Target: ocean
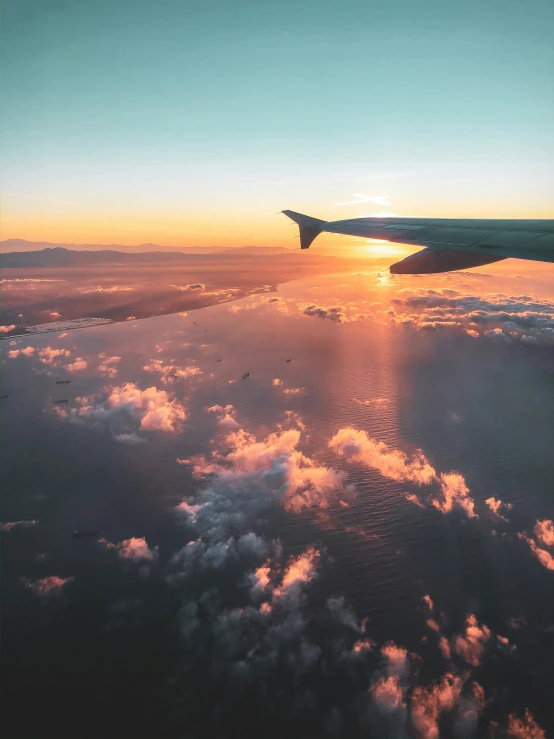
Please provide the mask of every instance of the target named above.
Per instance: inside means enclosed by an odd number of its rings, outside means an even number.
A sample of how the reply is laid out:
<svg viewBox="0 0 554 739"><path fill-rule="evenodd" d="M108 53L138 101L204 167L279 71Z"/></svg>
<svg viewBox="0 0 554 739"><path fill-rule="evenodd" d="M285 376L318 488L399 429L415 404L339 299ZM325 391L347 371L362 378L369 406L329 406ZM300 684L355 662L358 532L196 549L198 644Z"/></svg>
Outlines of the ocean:
<svg viewBox="0 0 554 739"><path fill-rule="evenodd" d="M108 737L415 737L554 736L552 657L554 648L554 267L517 265L517 270L501 265L470 272L420 277L384 275L371 270L302 279L232 302L188 312L2 341L2 452L1 481L3 723L5 736Z"/></svg>

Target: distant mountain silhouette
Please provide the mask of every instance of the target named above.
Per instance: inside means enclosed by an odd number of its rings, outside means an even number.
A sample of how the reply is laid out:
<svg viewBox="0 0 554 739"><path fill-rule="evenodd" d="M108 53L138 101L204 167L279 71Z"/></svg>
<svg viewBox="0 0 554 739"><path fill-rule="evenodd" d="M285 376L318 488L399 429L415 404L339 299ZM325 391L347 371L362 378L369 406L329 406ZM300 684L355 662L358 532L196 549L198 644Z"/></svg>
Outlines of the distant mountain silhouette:
<svg viewBox="0 0 554 739"><path fill-rule="evenodd" d="M242 247L225 247L217 246L199 247L163 246L149 243L132 246L113 244L73 244L29 241L22 239L8 239L0 243L1 251L4 254L12 252L35 252L47 249L61 249L80 252L89 251L98 252L113 251L132 254L163 252L167 254L171 253L198 254L204 255L221 253L226 254L236 253L259 254L274 254L290 252L290 248L278 247L246 246Z"/></svg>
<svg viewBox="0 0 554 739"><path fill-rule="evenodd" d="M72 250L60 247L48 248L36 251L0 253L0 267L41 267L72 266L107 263L130 264L170 262L186 263L190 264L208 259L224 260L229 257L237 258L244 257L263 257L292 254L291 250L278 248L248 247L201 253L164 252L158 251L131 253L105 249L97 251L82 251Z"/></svg>

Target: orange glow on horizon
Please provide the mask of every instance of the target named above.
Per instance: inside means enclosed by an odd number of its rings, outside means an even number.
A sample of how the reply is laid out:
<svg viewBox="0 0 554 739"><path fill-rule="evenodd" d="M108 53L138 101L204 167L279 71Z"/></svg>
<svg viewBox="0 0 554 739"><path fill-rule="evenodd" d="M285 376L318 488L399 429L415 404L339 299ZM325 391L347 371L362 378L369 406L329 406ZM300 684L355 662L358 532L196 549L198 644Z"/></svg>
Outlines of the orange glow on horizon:
<svg viewBox="0 0 554 739"><path fill-rule="evenodd" d="M0 241L12 238L56 243L114 245L132 246L147 243L170 246L276 246L294 249L299 247L297 226L278 212L281 207L294 206L294 210L332 221L346 215L322 200L287 203L203 203L199 206L185 203L179 209L176 203L150 201L146 203L122 198L121 202L77 201L73 202L6 192L2 196L0 227ZM552 206L539 203L518 209L504 199L494 203L430 202L417 195L401 203L394 202L394 209L400 216L456 218L554 218ZM325 234L318 238L315 246L318 251L329 250L339 255L352 246L363 247L368 256L396 256L391 247L385 248L374 241L355 240L350 237ZM362 210L347 214L354 218L362 216Z"/></svg>

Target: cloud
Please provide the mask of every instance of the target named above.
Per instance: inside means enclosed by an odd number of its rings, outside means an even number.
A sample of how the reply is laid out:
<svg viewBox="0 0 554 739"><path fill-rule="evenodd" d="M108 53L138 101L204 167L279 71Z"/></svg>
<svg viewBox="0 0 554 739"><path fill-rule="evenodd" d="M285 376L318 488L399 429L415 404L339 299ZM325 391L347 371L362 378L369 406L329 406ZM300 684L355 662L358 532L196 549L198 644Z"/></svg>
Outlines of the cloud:
<svg viewBox="0 0 554 739"><path fill-rule="evenodd" d="M438 510L443 513L449 513L456 508L463 510L469 518L479 518L474 509L474 501L469 495L469 490L462 475L455 472L449 473L441 473L439 477L442 498L432 500L432 505Z"/></svg>
<svg viewBox="0 0 554 739"><path fill-rule="evenodd" d="M440 495L431 500L431 505L444 514L449 513L456 508L462 509L469 518L479 518L474 509L474 501L469 495L469 490L462 475L456 472L438 474L420 450L416 450L411 459L404 453L391 448L383 442L369 438L365 431L352 428L343 428L338 431L328 444L338 454L351 462L358 462L378 471L384 477L397 481L408 481L421 486L427 486L434 482L439 483ZM425 507L419 497L414 494L404 494L407 499L420 507Z"/></svg>
<svg viewBox="0 0 554 739"><path fill-rule="evenodd" d="M164 365L163 360L153 359L151 362L143 367L144 372L159 373L164 384L172 383L176 379L186 379L186 378L203 374L201 369L194 365L187 366L182 368L175 365Z"/></svg>
<svg viewBox="0 0 554 739"><path fill-rule="evenodd" d="M108 293L121 292L127 292L135 290L132 286L117 285L113 285L105 287L101 286L98 286L90 288L82 288L78 291L84 294L100 293L104 292Z"/></svg>
<svg viewBox="0 0 554 739"><path fill-rule="evenodd" d="M394 324L411 326L420 330L460 329L473 338L481 336L503 344L519 342L525 345L554 345L554 301L537 300L529 296L510 296L500 293L480 297L450 289L428 289L412 290L401 290L398 297L392 299L392 303L399 307L398 311L393 310L387 314Z"/></svg>
<svg viewBox="0 0 554 739"><path fill-rule="evenodd" d="M143 437L139 437L136 433L121 433L114 435L114 440L125 444L134 445L144 443L146 441Z"/></svg>
<svg viewBox="0 0 554 739"><path fill-rule="evenodd" d="M458 655L462 656L465 661L474 667L479 666L484 649L491 636L491 631L487 626L479 624L474 614L469 614L466 619L465 630L463 634L454 637L452 643L453 649Z"/></svg>
<svg viewBox="0 0 554 739"><path fill-rule="evenodd" d="M10 325L0 325L0 333L7 333L17 328L18 327L14 324Z"/></svg>
<svg viewBox="0 0 554 739"><path fill-rule="evenodd" d="M342 306L335 306L328 308L321 307L314 304L310 304L303 311L304 315L309 316L315 316L324 319L328 319L335 322L340 323L344 322L345 318L344 309Z"/></svg>
<svg viewBox="0 0 554 739"><path fill-rule="evenodd" d="M513 739L546 739L545 731L538 725L530 711L527 708L523 718L516 717L516 714L510 714L508 718L508 726L507 728L509 736Z"/></svg>
<svg viewBox="0 0 554 739"><path fill-rule="evenodd" d="M282 394L286 396L297 396L302 395L306 392L304 387L297 387L285 388L282 380L278 378L274 378L272 381L272 386L276 388Z"/></svg>
<svg viewBox="0 0 554 739"><path fill-rule="evenodd" d="M554 547L554 521L545 519L541 521L537 520L534 529L534 538L524 533L519 533L518 538L525 540L529 546L533 554L544 567L549 570L554 571L554 558L546 547L550 548Z"/></svg>
<svg viewBox="0 0 554 739"><path fill-rule="evenodd" d="M217 405L206 408L207 412L218 414L218 424L224 428L231 430L240 428L240 424L236 420L234 416L236 410L233 405L229 404L225 406Z"/></svg>
<svg viewBox="0 0 554 739"><path fill-rule="evenodd" d="M37 526L39 522L36 520L23 520L19 521L9 522L0 523L0 531L4 532L8 532L14 529L19 528L28 528Z"/></svg>
<svg viewBox="0 0 554 739"><path fill-rule="evenodd" d="M238 537L232 537L219 541L208 543L200 539L191 541L171 557L171 565L177 565L182 572L189 573L199 569L205 570L209 569L218 570L243 557L253 556L258 557L265 557L271 546L263 539L251 531ZM250 573L250 578L254 584L255 573ZM185 506L181 506L180 511L185 510ZM189 512L195 508L189 507Z"/></svg>
<svg viewBox="0 0 554 739"><path fill-rule="evenodd" d="M153 386L142 391L135 383L127 383L106 389L109 394L103 401L98 401L96 396L75 398L80 406L66 411L62 409L59 415L73 421L81 422L104 423L108 421L119 421L120 425L138 422L140 429L147 431L158 431L173 433L180 429L186 418L185 408L179 401L164 390L159 390ZM118 436L135 433L133 429L119 428L115 430Z"/></svg>
<svg viewBox="0 0 554 739"><path fill-rule="evenodd" d="M121 559L137 562L144 562L142 561L153 562L158 558L158 547L151 549L148 545L145 538L132 537L132 538L116 543L112 543L104 539L98 541L109 549L116 551L118 555Z"/></svg>
<svg viewBox="0 0 554 739"><path fill-rule="evenodd" d="M360 624L353 610L346 604L344 596L332 596L327 599L326 604L328 610L332 617L339 622L358 634L364 633L367 622L367 618ZM356 651L360 651L362 647L361 647Z"/></svg>
<svg viewBox="0 0 554 739"><path fill-rule="evenodd" d="M436 477L436 472L420 450L416 451L411 460L403 452L392 449L385 443L369 438L365 431L352 428L343 428L338 431L328 444L331 449L351 462L358 462L376 470L385 477L397 481L411 481L418 485L429 485Z"/></svg>
<svg viewBox="0 0 554 739"><path fill-rule="evenodd" d="M206 285L201 283L194 283L196 284L178 285L170 285L170 287L174 288L180 291L184 291L203 292L205 289Z"/></svg>
<svg viewBox="0 0 554 739"><path fill-rule="evenodd" d="M461 677L449 672L442 676L441 680L427 688L417 687L413 692L411 704L411 721L420 739L439 739L439 719L442 712L452 710L461 696L463 681Z"/></svg>
<svg viewBox="0 0 554 739"><path fill-rule="evenodd" d="M404 496L407 500L422 509L424 509L427 507L425 505L416 494L410 493L405 493Z"/></svg>
<svg viewBox="0 0 554 739"><path fill-rule="evenodd" d="M509 627L515 630L522 628L527 625L527 619L523 616L516 617L510 617L506 620Z"/></svg>
<svg viewBox="0 0 554 739"><path fill-rule="evenodd" d="M73 363L66 365L66 370L73 373L86 369L87 363L83 358L79 357Z"/></svg>
<svg viewBox="0 0 554 739"><path fill-rule="evenodd" d="M101 359L101 362L98 367L98 370L101 375L113 378L117 375L117 367L112 365L118 364L121 360L121 356L107 356L103 353L99 354L99 359Z"/></svg>
<svg viewBox="0 0 554 739"><path fill-rule="evenodd" d="M283 388L282 392L283 392L284 395L291 396L301 395L306 392L304 387L294 387L292 388Z"/></svg>
<svg viewBox="0 0 554 739"><path fill-rule="evenodd" d="M60 279L34 278L0 278L0 284L5 285L5 284L18 283L54 282L65 281Z"/></svg>
<svg viewBox="0 0 554 739"><path fill-rule="evenodd" d="M275 588L272 595L273 600L280 598L298 598L303 585L312 581L317 576L317 565L319 564L320 554L314 547L310 547L296 558L292 556L287 565L280 585Z"/></svg>
<svg viewBox="0 0 554 739"><path fill-rule="evenodd" d="M534 529L534 533L538 541L544 546L550 547L554 546L554 522L551 520L537 520Z"/></svg>
<svg viewBox="0 0 554 739"><path fill-rule="evenodd" d="M374 196L367 196L361 193L357 193L353 195L357 200L336 203L333 205L337 206L341 206L354 205L364 203L373 203L385 207L390 207L391 205L388 195Z"/></svg>
<svg viewBox="0 0 554 739"><path fill-rule="evenodd" d="M507 519L500 513L500 509L503 507L508 510L512 510L512 504L507 504L499 499L495 499L494 497L491 497L487 499L486 498L485 503L489 508L493 514L493 515L502 520L507 521Z"/></svg>
<svg viewBox="0 0 554 739"><path fill-rule="evenodd" d="M369 694L371 698L368 714L369 724L380 734L391 738L405 736L408 716L407 701L407 692L409 685L409 677L410 667L408 651L392 642L388 642L381 648L382 668L374 672L369 689Z"/></svg>
<svg viewBox="0 0 554 739"><path fill-rule="evenodd" d="M434 608L434 603L430 595L429 594L425 594L422 598L423 601L426 605L430 612L432 612Z"/></svg>
<svg viewBox="0 0 554 739"><path fill-rule="evenodd" d="M74 577L63 578L56 576L50 576L33 581L24 580L25 585L36 595L42 597L46 597L58 595L61 593L64 587L74 581Z"/></svg>
<svg viewBox="0 0 554 739"><path fill-rule="evenodd" d="M193 459L193 471L196 477L212 476L211 486L206 489L203 496L205 500L195 515L195 521L208 531L213 527L217 531L223 522L238 522L244 519L244 508L264 508L274 502L281 503L287 511L298 512L310 508L328 508L332 500L337 500L352 490L345 484L346 474L318 464L297 449L301 435L299 429L290 429L272 434L260 442L252 435L240 430L226 436L226 451L215 450L210 459L200 456ZM236 505L230 505L233 497Z"/></svg>
<svg viewBox="0 0 554 739"><path fill-rule="evenodd" d="M48 346L42 349L38 350L38 355L42 363L55 365L58 364L60 359L66 357L70 357L70 352L65 349L56 349L52 347Z"/></svg>
<svg viewBox="0 0 554 739"><path fill-rule="evenodd" d="M28 346L23 349L19 350L10 350L7 355L11 358L17 358L20 354L26 356L32 356L35 352L35 347Z"/></svg>
<svg viewBox="0 0 554 739"><path fill-rule="evenodd" d="M264 525L269 509L279 504L291 512L328 505L346 493L346 477L312 459L299 450L302 436L297 426L260 437L241 429L214 440L212 453L178 461L190 465L200 487L175 508L188 541L168 562L166 581L182 602L177 616L182 668L175 675L178 697L191 696L181 707L189 723L197 714L199 699L217 681L221 688L220 722L226 726L229 716L259 700L265 700L264 721L268 715L299 721L309 714L324 727L334 726L340 736L358 720L369 724L370 734L395 739L404 736L439 737L439 726L444 735L475 736L478 718L484 704L483 688L471 680L472 662L482 663L487 627L468 619L463 632L452 637L454 661L465 663L461 671L450 665L418 686L421 658L393 641L379 647L367 632L367 624L339 593L330 597L320 606L325 579L312 601L309 592L320 577L327 560L325 550L314 544L285 553L282 543L268 541L253 530ZM408 476L441 486L441 474L422 474L427 459L405 455L394 466L403 481ZM445 658L451 661L450 642L441 633L431 594L422 597L426 618L435 622L437 637L449 651ZM217 405L206 409L220 418L235 411L233 407ZM318 701L319 691L330 699L324 710ZM355 701L348 684L361 691ZM277 680L282 688L278 696L273 688ZM491 641L504 648L502 640Z"/></svg>

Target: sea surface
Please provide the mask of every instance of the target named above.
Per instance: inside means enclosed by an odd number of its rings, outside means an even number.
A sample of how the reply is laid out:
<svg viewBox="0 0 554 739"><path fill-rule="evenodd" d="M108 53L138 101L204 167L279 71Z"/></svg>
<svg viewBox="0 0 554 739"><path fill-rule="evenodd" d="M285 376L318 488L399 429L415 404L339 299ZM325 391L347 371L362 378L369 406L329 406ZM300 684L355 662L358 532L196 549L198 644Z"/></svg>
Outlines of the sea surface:
<svg viewBox="0 0 554 739"><path fill-rule="evenodd" d="M5 736L108 737L517 737L531 739L554 736L554 321L554 267L519 262L439 276L392 276L372 270L300 280L232 302L182 313L2 341L2 504L2 718Z"/></svg>

